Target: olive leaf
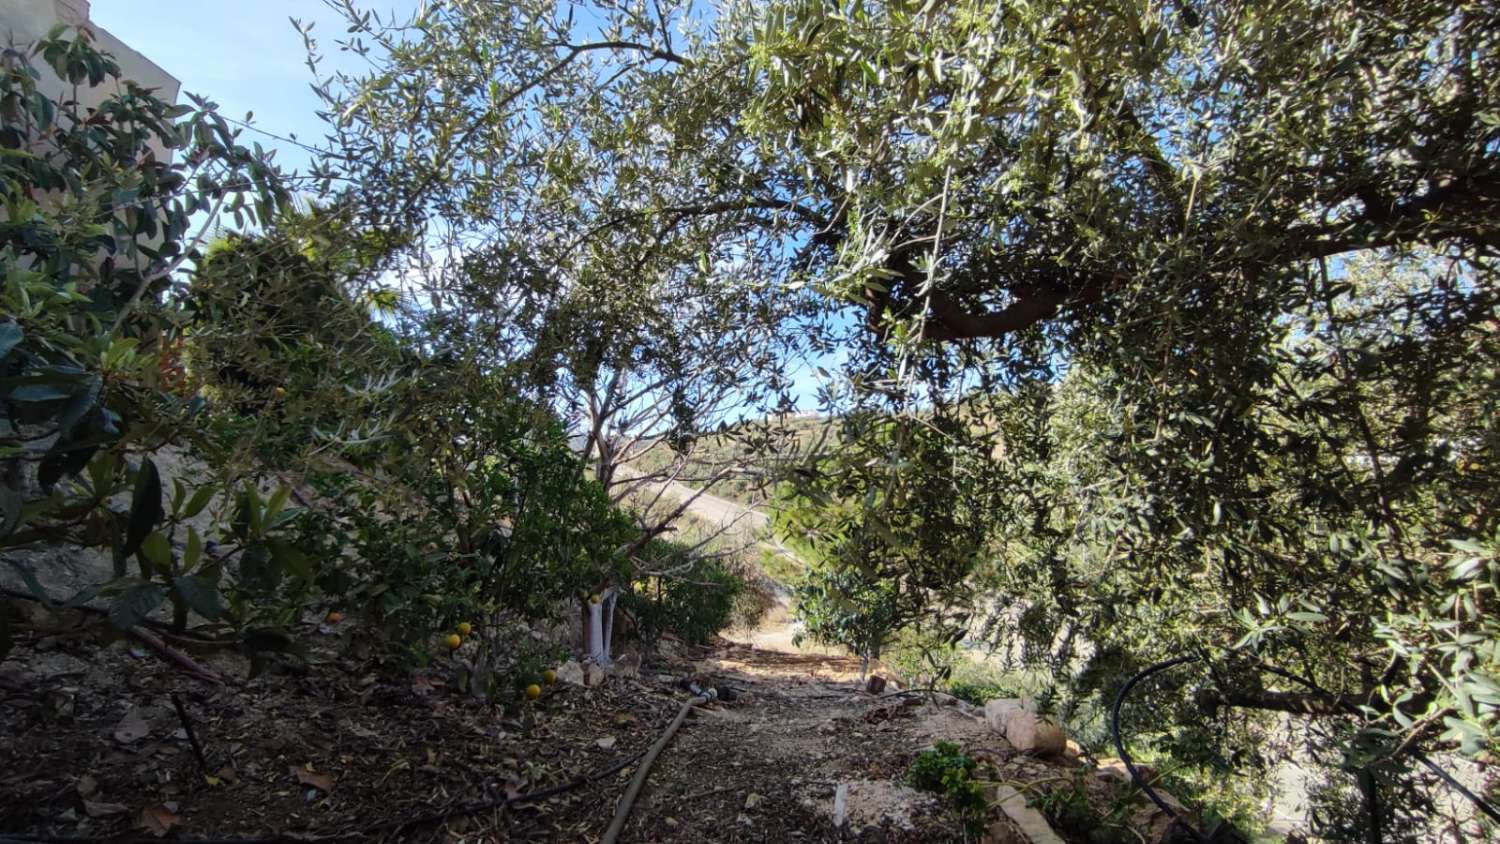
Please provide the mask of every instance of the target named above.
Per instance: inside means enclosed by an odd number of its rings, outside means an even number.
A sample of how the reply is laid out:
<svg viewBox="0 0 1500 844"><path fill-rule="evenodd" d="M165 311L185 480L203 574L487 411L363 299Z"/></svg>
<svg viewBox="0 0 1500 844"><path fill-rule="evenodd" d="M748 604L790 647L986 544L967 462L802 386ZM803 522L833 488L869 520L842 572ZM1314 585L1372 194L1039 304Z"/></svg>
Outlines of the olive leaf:
<svg viewBox="0 0 1500 844"><path fill-rule="evenodd" d="M219 619L222 614L216 585L207 577L200 575L182 575L173 580L172 588L195 613L211 621Z"/></svg>

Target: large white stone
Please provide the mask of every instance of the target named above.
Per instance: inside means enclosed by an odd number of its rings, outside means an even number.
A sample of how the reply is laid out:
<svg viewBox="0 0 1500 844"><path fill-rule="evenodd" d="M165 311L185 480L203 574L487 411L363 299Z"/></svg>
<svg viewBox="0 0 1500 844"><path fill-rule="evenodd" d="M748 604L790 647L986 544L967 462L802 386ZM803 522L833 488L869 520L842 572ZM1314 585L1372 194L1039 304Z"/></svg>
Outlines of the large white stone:
<svg viewBox="0 0 1500 844"><path fill-rule="evenodd" d="M602 685L605 682L607 675L603 667L592 662L588 662L583 665L583 685L591 687Z"/></svg>
<svg viewBox="0 0 1500 844"><path fill-rule="evenodd" d="M557 681L581 686L585 684L585 674L583 666L577 661L569 660L556 668Z"/></svg>
<svg viewBox="0 0 1500 844"><path fill-rule="evenodd" d="M1031 711L1031 705L1022 698L998 698L987 701L984 707L985 719L990 729L1004 736L1007 723L1014 715Z"/></svg>
<svg viewBox="0 0 1500 844"><path fill-rule="evenodd" d="M1029 755L1050 756L1063 752L1066 742L1066 736L1056 724L1037 713L1032 702L1021 698L990 699L985 705L985 720L991 730L1003 736L1016 749Z"/></svg>
<svg viewBox="0 0 1500 844"><path fill-rule="evenodd" d="M1055 833L1041 812L1027 805L1026 796L1009 785L1003 784L995 786L992 796L993 801L1001 809L1009 823L997 823L992 825L985 839L986 844L1065 844L1064 840Z"/></svg>
<svg viewBox="0 0 1500 844"><path fill-rule="evenodd" d="M1005 738L1017 751L1036 756L1051 756L1061 753L1065 747L1066 737L1062 731L1056 724L1045 718L1030 712L1021 712L1010 717L1006 723Z"/></svg>

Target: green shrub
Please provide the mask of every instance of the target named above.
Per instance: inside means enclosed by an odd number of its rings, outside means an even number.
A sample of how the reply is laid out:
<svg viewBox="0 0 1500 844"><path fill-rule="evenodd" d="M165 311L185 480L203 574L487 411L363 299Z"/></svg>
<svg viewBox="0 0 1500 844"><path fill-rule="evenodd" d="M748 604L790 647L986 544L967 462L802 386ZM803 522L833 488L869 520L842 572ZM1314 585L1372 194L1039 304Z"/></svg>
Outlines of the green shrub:
<svg viewBox="0 0 1500 844"><path fill-rule="evenodd" d="M1030 803L1045 816L1052 827L1071 837L1084 838L1096 844L1124 844L1135 840L1127 822L1133 807L1134 792L1102 809L1092 801L1084 785L1084 773L1076 771L1071 782L1065 786L1040 792Z"/></svg>
<svg viewBox="0 0 1500 844"><path fill-rule="evenodd" d="M620 606L635 619L642 638L650 641L667 632L693 644L703 644L731 624L740 597L747 589L746 582L717 559L692 557L684 546L658 539L646 550L647 572L620 599Z"/></svg>
<svg viewBox="0 0 1500 844"><path fill-rule="evenodd" d="M969 832L978 835L983 830L989 807L982 784L974 779L979 767L978 761L963 753L959 745L951 742L938 742L933 749L921 752L912 764L907 775L908 782L913 788L943 796Z"/></svg>
<svg viewBox="0 0 1500 844"><path fill-rule="evenodd" d="M52 600L27 562L10 554L48 546L97 549L113 558L113 576L87 586L76 599L108 598L112 623L127 629L169 603L176 628L185 628L190 611L240 627L250 619L220 594L252 588L271 593L308 570L305 557L280 534L293 512L284 487L261 499L254 480L224 463L212 463L191 479L162 476L154 459L169 447L182 448L201 430L204 401L183 395L174 339L175 322L162 303L176 273L196 256L195 228L213 225L218 208L242 225L266 223L290 198L278 172L262 152L239 145L237 132L203 99L190 106L169 103L121 78L119 64L92 46L89 33L57 27L28 53L8 49L0 62L0 363L0 562L14 567L37 598ZM44 61L59 78L104 95L88 107L75 95L49 96L31 57ZM229 525L225 508L208 509L215 494L231 492L247 497ZM246 647L253 650L264 637L246 636Z"/></svg>

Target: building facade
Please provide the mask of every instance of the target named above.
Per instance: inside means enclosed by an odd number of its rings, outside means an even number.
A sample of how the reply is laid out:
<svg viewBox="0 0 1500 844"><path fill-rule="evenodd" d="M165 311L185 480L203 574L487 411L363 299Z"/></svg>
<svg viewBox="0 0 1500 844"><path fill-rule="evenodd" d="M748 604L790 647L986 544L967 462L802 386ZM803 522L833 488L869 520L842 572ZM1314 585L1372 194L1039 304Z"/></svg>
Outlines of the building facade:
<svg viewBox="0 0 1500 844"><path fill-rule="evenodd" d="M176 102L180 89L180 81L146 57L90 21L90 0L0 0L0 46L24 51L59 25L89 30L98 49L113 56L121 68L123 79L154 91L159 98L168 102ZM56 76L44 63L34 62L42 74L40 89L55 99L73 98L73 86ZM79 88L76 99L85 110L116 93L122 82L109 81L97 88ZM162 160L167 160L169 152L158 148L157 153Z"/></svg>

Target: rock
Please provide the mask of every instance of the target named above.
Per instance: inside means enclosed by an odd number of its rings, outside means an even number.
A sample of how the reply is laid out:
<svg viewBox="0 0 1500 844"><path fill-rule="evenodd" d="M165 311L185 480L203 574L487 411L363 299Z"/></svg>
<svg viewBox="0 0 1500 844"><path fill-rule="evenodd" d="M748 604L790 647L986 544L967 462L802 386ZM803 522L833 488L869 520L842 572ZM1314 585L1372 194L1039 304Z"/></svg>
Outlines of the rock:
<svg viewBox="0 0 1500 844"><path fill-rule="evenodd" d="M871 694L878 695L884 692L886 685L886 679L878 675L871 675L868 679L866 685L866 691Z"/></svg>
<svg viewBox="0 0 1500 844"><path fill-rule="evenodd" d="M1030 711L1030 706L1025 700L1018 698L998 698L987 701L984 707L985 719L990 729L1004 736L1007 722L1013 715Z"/></svg>
<svg viewBox="0 0 1500 844"><path fill-rule="evenodd" d="M611 667L612 673L620 677L630 679L638 679L640 675L641 658L638 654L628 653L617 659Z"/></svg>
<svg viewBox="0 0 1500 844"><path fill-rule="evenodd" d="M583 665L583 685L590 687L595 687L603 684L607 676L604 668L594 663L590 662Z"/></svg>
<svg viewBox="0 0 1500 844"><path fill-rule="evenodd" d="M1104 781L1126 784L1132 783L1133 779L1123 760L1111 757L1099 760L1095 775ZM1135 766L1142 779L1149 784L1156 780L1157 774L1151 766L1137 763Z"/></svg>
<svg viewBox="0 0 1500 844"><path fill-rule="evenodd" d="M585 674L583 666L575 660L569 660L556 668L556 677L557 681L581 686L585 684Z"/></svg>
<svg viewBox="0 0 1500 844"><path fill-rule="evenodd" d="M1133 828L1144 835L1148 844L1168 844L1173 841L1184 840L1183 835L1187 829L1182 821L1172 817L1143 796L1142 800L1147 802L1134 812L1131 819ZM1168 793L1156 789L1157 794L1181 818L1193 818L1194 814Z"/></svg>
<svg viewBox="0 0 1500 844"><path fill-rule="evenodd" d="M1018 698L991 699L985 705L985 720L991 730L1003 736L1015 749L1031 755L1048 756L1062 753L1066 743L1066 736L1056 724L1036 713L1030 701Z"/></svg>
<svg viewBox="0 0 1500 844"><path fill-rule="evenodd" d="M746 796L744 803L744 809L748 811L756 808L764 799L762 795L752 792Z"/></svg>
<svg viewBox="0 0 1500 844"><path fill-rule="evenodd" d="M1041 812L1027 805L1025 795L1008 785L1001 784L994 787L991 800L1002 810L1014 829L1009 829L999 824L992 825L985 841L998 844L1017 840L1013 833L1018 830L1023 837L1018 840L1032 844L1066 844L1054 831Z"/></svg>
<svg viewBox="0 0 1500 844"><path fill-rule="evenodd" d="M837 828L843 827L847 817L848 792L849 788L848 783L840 783L837 787L835 795L832 816L833 825Z"/></svg>
<svg viewBox="0 0 1500 844"><path fill-rule="evenodd" d="M1023 753L1036 756L1050 756L1062 753L1067 739L1061 729L1053 722L1033 713L1026 712L1014 715L1006 723L1005 738L1015 749Z"/></svg>
<svg viewBox="0 0 1500 844"><path fill-rule="evenodd" d="M1064 757L1075 760L1082 758L1084 754L1083 747L1069 738L1065 743L1063 751Z"/></svg>
<svg viewBox="0 0 1500 844"><path fill-rule="evenodd" d="M122 744L130 744L150 734L152 729L149 720L149 709L138 707L131 710L117 725L113 734L114 739Z"/></svg>
<svg viewBox="0 0 1500 844"><path fill-rule="evenodd" d="M87 673L90 667L89 663L65 653L58 652L38 655L31 660L30 668L39 675L50 678L60 678L65 676L80 675Z"/></svg>
<svg viewBox="0 0 1500 844"><path fill-rule="evenodd" d="M1153 790L1160 799L1170 808L1180 816L1185 816L1191 814L1191 810L1169 793L1159 787L1153 787Z"/></svg>

